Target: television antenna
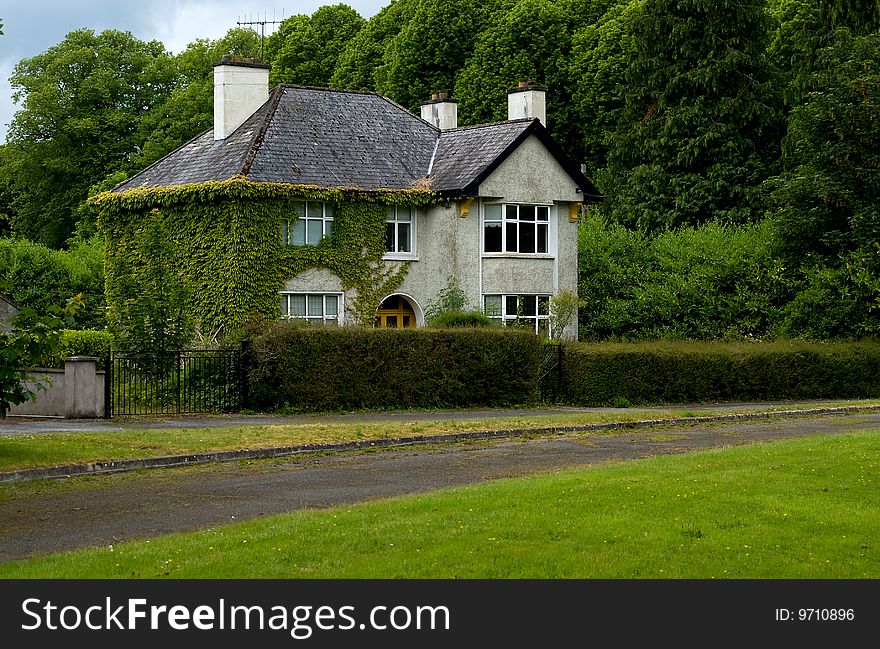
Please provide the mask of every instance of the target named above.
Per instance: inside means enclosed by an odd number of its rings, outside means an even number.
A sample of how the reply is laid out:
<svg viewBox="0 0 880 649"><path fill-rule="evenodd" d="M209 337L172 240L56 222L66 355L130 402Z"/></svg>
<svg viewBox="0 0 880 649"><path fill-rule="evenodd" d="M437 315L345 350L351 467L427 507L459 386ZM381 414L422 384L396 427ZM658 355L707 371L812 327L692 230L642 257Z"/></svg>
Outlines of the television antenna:
<svg viewBox="0 0 880 649"><path fill-rule="evenodd" d="M255 21L253 15L239 16L239 20L235 23L240 27L245 26L253 28L256 32L256 26L260 27L259 33L261 37L260 54L260 58L261 62L264 62L264 43L266 32L266 25L275 25L280 24L283 20L283 13L282 16L282 20L276 20L274 10L273 13L273 20L269 21L265 11L261 21L258 13ZM250 20L242 20L242 18L248 19Z"/></svg>

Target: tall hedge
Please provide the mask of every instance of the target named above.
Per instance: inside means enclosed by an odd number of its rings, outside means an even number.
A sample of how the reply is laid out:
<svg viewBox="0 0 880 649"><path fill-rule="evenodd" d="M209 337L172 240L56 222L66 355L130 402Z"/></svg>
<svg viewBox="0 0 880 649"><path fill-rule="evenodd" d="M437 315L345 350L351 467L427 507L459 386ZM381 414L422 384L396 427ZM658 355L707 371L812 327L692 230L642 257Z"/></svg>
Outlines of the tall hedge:
<svg viewBox="0 0 880 649"><path fill-rule="evenodd" d="M349 327L341 328L298 326L292 323L279 323L251 337L249 365L250 400L253 407L263 409L287 408L300 411L321 411L343 409L369 409L498 406L528 403L536 398L538 373L542 351L542 343L533 333L496 328L435 330L421 329L390 330Z"/></svg>
<svg viewBox="0 0 880 649"><path fill-rule="evenodd" d="M880 343L816 343L780 341L756 343L690 343L678 342L578 344L565 345L563 358L562 402L585 406L606 406L611 405L848 398L880 397Z"/></svg>
<svg viewBox="0 0 880 649"><path fill-rule="evenodd" d="M42 313L53 307L64 307L68 299L81 293L84 301L74 316L74 327L79 328L101 328L105 325L104 308L104 243L97 238L77 242L68 250L54 250L26 240L0 238L0 284L5 283L10 296L21 306L29 306Z"/></svg>

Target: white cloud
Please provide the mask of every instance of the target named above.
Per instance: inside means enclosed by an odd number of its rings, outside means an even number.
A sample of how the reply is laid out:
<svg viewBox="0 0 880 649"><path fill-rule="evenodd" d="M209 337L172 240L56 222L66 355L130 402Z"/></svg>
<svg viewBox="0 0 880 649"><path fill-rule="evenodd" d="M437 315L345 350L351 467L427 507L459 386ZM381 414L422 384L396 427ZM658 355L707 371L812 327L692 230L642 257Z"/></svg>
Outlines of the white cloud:
<svg viewBox="0 0 880 649"><path fill-rule="evenodd" d="M167 0L159 3L163 8L150 16L150 29L152 36L165 44L166 48L175 53L183 51L196 38L216 39L221 37L231 28L238 26L238 22L259 21L279 21L291 14L284 9L285 2L240 2L220 0L183 1ZM314 9L311 2L306 3L300 2L293 3L301 6L304 13L311 13ZM271 33L273 25L266 25L266 34Z"/></svg>

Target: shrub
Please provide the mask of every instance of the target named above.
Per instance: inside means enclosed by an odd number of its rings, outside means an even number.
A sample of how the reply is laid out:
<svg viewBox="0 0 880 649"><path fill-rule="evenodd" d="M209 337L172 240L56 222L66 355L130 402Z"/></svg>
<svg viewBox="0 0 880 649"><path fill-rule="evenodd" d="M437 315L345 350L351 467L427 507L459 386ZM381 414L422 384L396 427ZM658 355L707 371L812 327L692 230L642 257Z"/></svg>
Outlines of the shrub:
<svg viewBox="0 0 880 649"><path fill-rule="evenodd" d="M653 238L616 225L606 225L598 216L584 219L579 232L579 295L585 304L580 311L580 340L644 340L659 339L702 340L766 338L775 336L782 309L793 290L783 278L780 263L771 253L770 228L767 224L738 227L710 223L700 227L667 232Z"/></svg>
<svg viewBox="0 0 880 649"><path fill-rule="evenodd" d="M45 367L64 367L64 358L71 356L93 356L98 358L98 366L102 367L106 360L107 353L112 343L112 336L108 331L88 329L80 330L67 329L62 331L59 346L51 355L44 356L40 364Z"/></svg>
<svg viewBox="0 0 880 649"><path fill-rule="evenodd" d="M0 276L9 286L9 295L23 307L30 307L42 313L55 308L64 308L68 299L76 295L82 295L82 306L77 310L73 326L77 328L99 328L104 326L104 275L103 244L98 238L85 241L78 241L68 251L54 250L26 240L0 239Z"/></svg>
<svg viewBox="0 0 880 649"><path fill-rule="evenodd" d="M677 342L611 343L582 343L565 345L563 357L563 384L560 401L585 406L606 406L620 403L647 404L738 401L880 397L880 343L820 343L777 341L754 343L691 343Z"/></svg>
<svg viewBox="0 0 880 649"><path fill-rule="evenodd" d="M430 320L430 326L437 328L445 328L488 327L495 326L496 322L481 312L477 311L449 311L438 315Z"/></svg>
<svg viewBox="0 0 880 649"><path fill-rule="evenodd" d="M464 312L469 311L467 304L467 297L463 290L459 287L457 280L454 276L447 277L447 284L445 288L440 291L436 301L428 305L425 310L425 319L430 324L439 316L453 312Z"/></svg>
<svg viewBox="0 0 880 649"><path fill-rule="evenodd" d="M278 323L251 337L249 368L250 400L253 407L261 409L287 408L302 411L322 410L498 406L531 402L536 396L536 387L541 356L541 343L535 334L498 328L438 329L386 329L314 327L301 327Z"/></svg>

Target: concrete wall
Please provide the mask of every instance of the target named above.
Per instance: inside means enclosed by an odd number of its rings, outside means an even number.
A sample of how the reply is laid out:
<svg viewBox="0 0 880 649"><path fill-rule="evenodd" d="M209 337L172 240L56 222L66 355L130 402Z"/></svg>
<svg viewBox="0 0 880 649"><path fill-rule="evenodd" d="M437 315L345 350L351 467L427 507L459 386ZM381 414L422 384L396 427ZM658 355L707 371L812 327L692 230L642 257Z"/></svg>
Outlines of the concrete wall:
<svg viewBox="0 0 880 649"><path fill-rule="evenodd" d="M16 305L9 301L4 297L0 295L0 332L7 333L12 330L10 319L19 313L19 309Z"/></svg>
<svg viewBox="0 0 880 649"><path fill-rule="evenodd" d="M33 381L28 382L28 386L37 393L37 401L29 401L10 407L7 416L32 416L78 418L89 418L104 417L104 386L105 374L103 370L97 370L95 357L71 357L66 360L64 369L44 369L38 368L32 371ZM37 384L45 386L45 389L37 389Z"/></svg>

